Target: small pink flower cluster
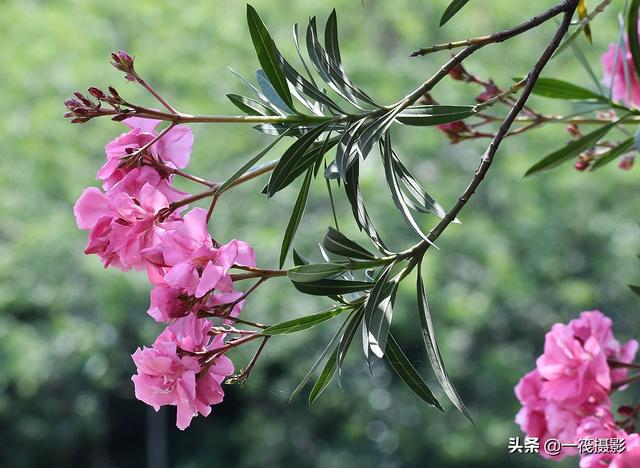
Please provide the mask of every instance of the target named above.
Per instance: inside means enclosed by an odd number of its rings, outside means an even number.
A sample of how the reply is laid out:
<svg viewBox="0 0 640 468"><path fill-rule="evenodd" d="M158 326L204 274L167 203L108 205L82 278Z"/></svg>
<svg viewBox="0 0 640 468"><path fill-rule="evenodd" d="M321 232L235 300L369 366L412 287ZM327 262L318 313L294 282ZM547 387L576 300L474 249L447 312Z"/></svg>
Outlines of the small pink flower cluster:
<svg viewBox="0 0 640 468"><path fill-rule="evenodd" d="M527 436L538 438L541 446L550 438L556 439L563 443L576 444L580 438L617 438L626 439L626 451L621 454L581 454L580 467L585 468L605 466L619 467L640 466L640 435L630 434L616 425L611 408L610 392L625 387L620 385L627 379L627 369L613 366L612 363L632 363L638 349L638 342L633 339L622 345L613 337L611 320L598 311L582 312L580 317L566 324L555 323L545 337L544 352L537 360L535 369L524 376L515 388L516 395L523 407L516 417L516 421ZM577 448L565 447L559 455L552 457L541 452L544 457L560 460L565 456L578 454Z"/></svg>
<svg viewBox="0 0 640 468"><path fill-rule="evenodd" d="M207 228L207 211L196 207L183 216L180 211L171 209L171 203L183 200L188 195L172 186L172 169L184 168L189 161L193 140L192 130L183 126L175 126L159 138L156 129L158 121L130 117L123 122L131 129L106 145L107 160L96 176L102 181L103 190L93 187L85 189L74 208L78 228L89 230L89 239L85 254L98 254L105 267L111 266L124 270L145 270L152 285L148 314L159 322L170 322L151 347L139 349L132 355L138 373L132 377L137 398L158 410L163 405L177 406L177 427L184 430L196 414L209 415L211 405L222 402L224 393L221 387L223 380L234 372L233 364L225 355L225 334L206 317L219 317L223 324L239 314L242 306L242 292L234 291L230 270L233 264L255 267L255 254L247 243L235 240L223 245L218 244L210 235Z"/></svg>

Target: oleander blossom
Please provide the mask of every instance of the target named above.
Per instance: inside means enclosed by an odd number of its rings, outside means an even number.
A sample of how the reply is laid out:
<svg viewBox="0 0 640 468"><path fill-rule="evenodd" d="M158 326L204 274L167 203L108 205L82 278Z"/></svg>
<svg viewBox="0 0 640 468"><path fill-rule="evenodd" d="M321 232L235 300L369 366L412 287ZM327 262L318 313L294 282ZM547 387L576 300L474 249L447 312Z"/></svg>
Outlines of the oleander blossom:
<svg viewBox="0 0 640 468"><path fill-rule="evenodd" d="M120 184L127 185L131 178L135 178L134 185L139 183L139 173L129 173L125 178L105 193L96 188L92 187L85 190L73 208L78 228L89 230L89 241L85 250L85 254L97 254L102 260L105 267L112 266L126 271L132 269L141 270L149 266L153 247L160 241L161 235L165 230L163 223L159 222L157 216L160 211L169 207L169 201L164 193L151 183L147 182L132 193L120 189ZM177 213L172 213L167 221L174 221L180 218ZM145 254L149 249L149 255Z"/></svg>
<svg viewBox="0 0 640 468"><path fill-rule="evenodd" d="M618 44L610 44L608 51L601 56L601 63L603 67L604 75L603 83L607 88L611 87L612 91L612 98L623 103L628 106L640 106L640 85L634 71L634 66L632 56L629 47L628 40L626 40L624 48L620 48Z"/></svg>
<svg viewBox="0 0 640 468"><path fill-rule="evenodd" d="M566 324L554 324L545 337L544 353L538 358L536 368L522 377L515 389L516 396L523 406L517 415L515 421L527 436L538 438L542 447L547 439L554 438L563 443L575 443L589 433L595 434L608 431L611 437L626 437L626 432L616 426L611 415L611 401L609 396L615 384L627 379L627 370L623 368L612 368L608 362L632 363L639 345L635 339L621 345L613 336L611 320L599 311L588 311ZM560 454L552 457L541 451L541 455L549 459L559 460L568 455L576 455L577 449L573 447L565 447ZM611 457L591 458L580 464L588 467L605 466L603 460L611 461Z"/></svg>
<svg viewBox="0 0 640 468"><path fill-rule="evenodd" d="M212 339L209 335L212 325L208 320L190 315L176 321L159 335L151 347L139 348L131 355L138 371L132 378L135 388L136 398L148 404L158 411L161 406L170 405L177 407L176 425L181 431L189 426L192 418L200 414L206 417L211 413L211 405L220 403L224 397L222 386L223 380L234 372L234 365L225 355L220 355L211 363L207 363L205 357L201 362L193 353L211 352L224 346L224 334L217 334Z"/></svg>
<svg viewBox="0 0 640 468"><path fill-rule="evenodd" d="M122 122L132 130L120 135L105 146L107 160L97 174L98 179L103 180L103 189L108 190L121 180L132 169L122 165L122 159L151 142L159 134L156 130L161 121L134 117L130 117ZM193 144L193 135L191 129L185 126L177 125L171 129L156 142L152 144L148 150L148 156L170 168L184 168L188 164Z"/></svg>

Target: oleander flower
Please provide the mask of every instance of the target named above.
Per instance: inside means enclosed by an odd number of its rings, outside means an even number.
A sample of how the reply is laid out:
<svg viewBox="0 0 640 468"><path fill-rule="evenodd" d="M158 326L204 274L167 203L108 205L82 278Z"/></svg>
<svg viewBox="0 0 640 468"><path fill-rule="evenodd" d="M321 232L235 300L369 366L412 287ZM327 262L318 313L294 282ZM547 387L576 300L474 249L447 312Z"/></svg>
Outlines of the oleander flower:
<svg viewBox="0 0 640 468"><path fill-rule="evenodd" d="M164 281L171 287L182 290L187 294L200 298L214 290L225 293L233 293L233 285L229 271L230 267L235 264L249 266L255 266L255 255L253 249L245 242L233 240L226 244L220 245L215 244L208 232L206 224L206 211L200 208L195 208L185 216L182 225L175 230L166 232L160 245L166 262L170 267L164 276Z"/></svg>
<svg viewBox="0 0 640 468"><path fill-rule="evenodd" d="M545 337L544 354L537 359L537 368L541 376L545 380L540 394L548 400L557 402L566 407L577 407L582 405L586 402L596 402L606 396L611 387L611 379L610 372L603 346L594 336L589 336L585 341L581 341L576 338L571 327L563 324L555 324Z"/></svg>
<svg viewBox="0 0 640 468"><path fill-rule="evenodd" d="M132 268L139 270L146 268L149 264L150 257L145 254L146 250L151 248L159 242L161 233L165 230L155 217L159 211L169 206L169 201L162 192L147 182L134 197L122 191L112 190L102 193L98 188L89 188L84 191L74 207L78 228L90 230L88 244L85 250L85 254L96 254L101 257L105 267L112 266L126 271ZM169 219L175 219L179 216L174 213Z"/></svg>
<svg viewBox="0 0 640 468"><path fill-rule="evenodd" d="M199 414L207 417L211 411L211 405L219 403L223 400L224 392L221 385L225 378L233 373L234 369L232 362L224 355L217 356L212 363L202 364L193 352L214 351L224 345L224 335L220 334L211 339L208 333L211 328L210 321L190 315L175 322L158 336L151 348L139 348L131 355L137 368L137 372L133 377L136 398L148 404L158 411L161 406L170 405L177 407L176 425L181 431L190 425L191 419Z"/></svg>
<svg viewBox="0 0 640 468"><path fill-rule="evenodd" d="M577 439L582 441L583 443L592 444L598 439L604 439L609 442L613 439L625 439L629 436L625 431L617 427L610 409L606 406L600 406L592 414L584 418L577 431ZM615 458L616 453L607 453L607 451L593 447L585 447L582 451L579 466L582 468L587 468L608 467L610 462Z"/></svg>
<svg viewBox="0 0 640 468"><path fill-rule="evenodd" d="M636 433L626 435L625 451L612 457L609 468L636 468L640 466L640 434Z"/></svg>
<svg viewBox="0 0 640 468"><path fill-rule="evenodd" d="M130 152L134 152L152 141L158 134L156 130L161 121L134 117L130 117L122 122L132 130L122 134L107 144L105 148L107 160L98 172L97 177L103 181L103 189L108 190L121 180L132 169L121 166L122 158L129 156ZM193 134L189 127L177 125L166 133L163 137L149 148L149 154L155 160L173 168L184 168L188 163L193 143Z"/></svg>
<svg viewBox="0 0 640 468"><path fill-rule="evenodd" d="M607 87L612 89L612 98L623 103L628 106L636 106L640 105L640 85L634 71L634 66L632 56L629 47L628 41L625 41L625 45L623 49L617 44L610 44L608 51L601 56L601 62L604 72L603 84Z"/></svg>

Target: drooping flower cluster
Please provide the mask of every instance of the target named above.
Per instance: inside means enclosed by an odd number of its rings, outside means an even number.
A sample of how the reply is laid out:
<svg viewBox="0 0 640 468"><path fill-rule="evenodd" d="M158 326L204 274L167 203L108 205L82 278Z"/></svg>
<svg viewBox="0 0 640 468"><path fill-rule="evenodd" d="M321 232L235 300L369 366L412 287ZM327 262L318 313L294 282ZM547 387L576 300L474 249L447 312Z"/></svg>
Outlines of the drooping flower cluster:
<svg viewBox="0 0 640 468"><path fill-rule="evenodd" d="M552 437L564 444L577 444L580 438L626 438L629 445L636 443L637 434L628 434L623 427L617 426L612 413L610 395L613 390L622 388L628 373L627 368L615 366L631 363L635 357L639 343L633 339L622 345L613 337L611 320L598 311L582 312L580 317L566 324L555 323L545 337L544 352L537 360L535 369L525 375L515 388L516 395L523 407L516 417L516 421L527 436L538 438L541 446ZM604 462L611 462L613 466L627 466L624 457L632 456L630 451L623 454L585 454L581 459L581 467L607 466ZM560 454L553 456L540 452L545 457L560 461L564 456L578 454L578 448L564 447Z"/></svg>
<svg viewBox="0 0 640 468"><path fill-rule="evenodd" d="M224 329L211 320L214 316L223 326L239 315L244 294L234 290L230 270L233 265L255 266L254 250L246 243L235 239L221 246L210 235L207 228L207 211L197 207L183 215L173 204L186 198L187 194L176 189L172 184L173 170L188 165L194 136L189 128L177 125L161 134L157 132L158 121L131 117L123 122L131 129L106 145L106 162L96 175L102 182L102 190L92 187L85 190L73 208L79 228L89 230L89 240L85 253L98 255L106 268L110 266L123 270L145 270L152 286L148 314L159 322L169 323L150 348L138 349L132 356L138 372L133 377L136 397L158 410L163 405L177 406L177 427L184 430L196 414L209 415L211 405L222 402L224 394L221 385L224 379L234 372L234 366L224 354L226 349Z"/></svg>

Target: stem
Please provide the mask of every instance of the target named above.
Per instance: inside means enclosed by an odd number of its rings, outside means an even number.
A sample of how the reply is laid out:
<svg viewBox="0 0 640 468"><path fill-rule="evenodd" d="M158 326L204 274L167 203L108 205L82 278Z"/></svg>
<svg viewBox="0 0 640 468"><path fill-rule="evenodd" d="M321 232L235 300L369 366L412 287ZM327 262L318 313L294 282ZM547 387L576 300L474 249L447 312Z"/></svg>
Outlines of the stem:
<svg viewBox="0 0 640 468"><path fill-rule="evenodd" d="M285 270L280 270L262 269L251 267L244 266L240 265L233 265L232 268L240 269L245 271L248 273L232 274L231 277L233 281L237 281L246 279L259 278L263 278L267 279L273 277L280 277L287 276L288 272Z"/></svg>
<svg viewBox="0 0 640 468"><path fill-rule="evenodd" d="M251 371L255 365L260 355L264 349L267 343L271 336L264 336L263 340L250 361L245 369L241 373L234 377L231 377L236 381L240 381L241 385L245 383L248 378Z"/></svg>
<svg viewBox="0 0 640 468"><path fill-rule="evenodd" d="M481 47L488 44L501 42L521 34L545 22L560 13L564 12L567 8L567 3L563 2L537 16L532 18L526 22L507 30L480 37L472 38L466 40L447 43L420 49L412 53L410 57L422 56L436 51L467 46L467 48L474 47Z"/></svg>
<svg viewBox="0 0 640 468"><path fill-rule="evenodd" d="M153 88L141 77L136 73L134 76L137 82L141 85L151 94L170 112L174 114L179 114L176 110L156 92L154 88Z"/></svg>
<svg viewBox="0 0 640 468"><path fill-rule="evenodd" d="M640 373L638 373L622 381L614 383L613 383L611 387L613 391L623 386L636 382L640 380Z"/></svg>
<svg viewBox="0 0 640 468"><path fill-rule="evenodd" d="M608 359L607 361L610 366L617 368L627 368L640 369L640 364L632 363L626 363L619 361L614 360L612 359Z"/></svg>
<svg viewBox="0 0 640 468"><path fill-rule="evenodd" d="M564 13L563 19L553 38L537 62L528 74L526 85L522 93L501 125L482 158L481 162L472 179L453 206L444 217L430 232L428 236L429 242L423 240L412 249L414 253L426 251L430 245L434 242L457 216L478 188L492 164L495 155L502 141L508 133L511 126L522 109L530 95L541 72L553 55L567 31L573 14L577 6L579 0L569 0L549 11L555 11L561 6Z"/></svg>

